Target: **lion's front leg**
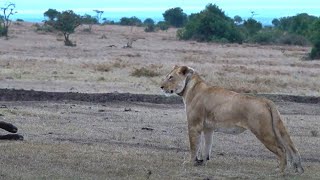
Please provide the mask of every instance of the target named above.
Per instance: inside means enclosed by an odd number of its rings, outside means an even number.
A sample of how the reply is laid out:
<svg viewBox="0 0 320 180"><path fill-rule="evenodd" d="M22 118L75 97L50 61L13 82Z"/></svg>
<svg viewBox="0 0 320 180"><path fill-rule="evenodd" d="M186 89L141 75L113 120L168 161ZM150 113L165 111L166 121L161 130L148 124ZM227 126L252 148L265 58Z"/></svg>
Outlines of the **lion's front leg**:
<svg viewBox="0 0 320 180"><path fill-rule="evenodd" d="M204 135L205 145L203 157L205 161L208 161L210 158L211 151L212 147L213 131L213 129L211 128L205 128L203 132L204 132Z"/></svg>
<svg viewBox="0 0 320 180"><path fill-rule="evenodd" d="M197 155L201 145L201 129L196 127L191 127L190 125L188 129L189 131L189 135L191 159L190 158L191 162L192 163L196 166L198 165L202 165L204 161L197 158Z"/></svg>

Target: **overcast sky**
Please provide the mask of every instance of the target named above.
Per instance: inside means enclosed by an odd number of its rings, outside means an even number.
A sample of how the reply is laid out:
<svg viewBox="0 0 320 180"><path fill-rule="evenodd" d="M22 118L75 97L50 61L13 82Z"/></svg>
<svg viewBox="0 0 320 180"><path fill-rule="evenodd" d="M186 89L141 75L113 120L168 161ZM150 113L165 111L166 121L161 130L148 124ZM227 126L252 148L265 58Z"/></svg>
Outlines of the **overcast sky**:
<svg viewBox="0 0 320 180"><path fill-rule="evenodd" d="M260 18L277 18L287 16L291 16L305 12L312 15L320 16L320 0L217 0L213 1L205 0L89 0L40 0L11 0L10 2L16 3L16 9L19 13L14 16L15 18L26 17L43 18L43 12L50 8L59 10L59 11L72 9L79 14L87 13L94 15L93 9L103 10L104 12L103 17L110 18L116 18L136 16L141 19L148 17L157 19L162 18L162 13L169 8L177 7L181 7L187 14L199 12L209 3L216 4L222 9L223 9L228 16L233 17L236 15L240 15L242 17L250 17L253 10L256 14L255 17ZM0 0L1 7L7 1Z"/></svg>

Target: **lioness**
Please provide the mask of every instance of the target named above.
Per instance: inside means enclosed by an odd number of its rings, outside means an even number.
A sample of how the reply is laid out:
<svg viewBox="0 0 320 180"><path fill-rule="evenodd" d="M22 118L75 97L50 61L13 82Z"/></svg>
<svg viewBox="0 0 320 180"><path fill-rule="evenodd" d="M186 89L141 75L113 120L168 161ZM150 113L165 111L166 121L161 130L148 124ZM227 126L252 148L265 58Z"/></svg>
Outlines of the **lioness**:
<svg viewBox="0 0 320 180"><path fill-rule="evenodd" d="M303 173L304 169L301 165L300 155L293 143L282 121L279 113L275 105L272 101L262 98L249 96L230 91L220 87L212 86L208 86L195 70L186 66L175 66L171 72L167 75L161 84L161 89L168 94L175 94L182 96L185 106L187 116L189 137L191 154L191 162L195 165L201 165L210 158L212 142L212 135L214 131L232 134L238 134L243 132L248 129L272 152L280 159L279 168L283 173L287 165L287 157L292 165L296 172ZM204 147L201 158L197 159L197 154L200 148L202 133L204 138Z"/></svg>

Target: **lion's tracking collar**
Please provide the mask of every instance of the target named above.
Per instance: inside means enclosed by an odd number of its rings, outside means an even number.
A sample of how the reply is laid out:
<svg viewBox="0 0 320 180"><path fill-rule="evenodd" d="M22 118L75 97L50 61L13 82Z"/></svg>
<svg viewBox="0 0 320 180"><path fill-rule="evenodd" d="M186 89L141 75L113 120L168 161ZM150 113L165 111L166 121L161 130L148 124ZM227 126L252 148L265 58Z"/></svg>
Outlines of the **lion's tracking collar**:
<svg viewBox="0 0 320 180"><path fill-rule="evenodd" d="M187 71L186 75L187 73L185 82L184 87L181 92L177 93L179 92L175 93L180 96L183 96L184 93L188 84L191 79L193 74L194 74L194 69L189 67L188 68L188 73Z"/></svg>

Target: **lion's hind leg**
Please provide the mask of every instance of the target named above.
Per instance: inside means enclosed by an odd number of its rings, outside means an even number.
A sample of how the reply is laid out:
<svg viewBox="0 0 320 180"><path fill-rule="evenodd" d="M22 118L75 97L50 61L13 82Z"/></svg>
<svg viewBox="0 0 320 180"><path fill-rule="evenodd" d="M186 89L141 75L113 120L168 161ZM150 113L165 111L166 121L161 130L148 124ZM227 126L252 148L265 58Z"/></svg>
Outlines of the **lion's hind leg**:
<svg viewBox="0 0 320 180"><path fill-rule="evenodd" d="M287 165L287 157L285 149L281 146L276 138L275 134L274 134L270 132L274 132L272 130L270 131L265 127L263 127L259 134L257 131L251 130L259 140L263 143L265 147L275 154L278 158L279 162L279 169L283 174L285 170L285 169Z"/></svg>
<svg viewBox="0 0 320 180"><path fill-rule="evenodd" d="M289 156L290 164L292 164L293 168L296 171L294 172L300 173L300 174L304 172L304 170L301 164L301 159L300 155L298 151L294 145L287 131L282 122L281 120L279 123L280 128L279 128L281 136L281 137L283 140L283 141L287 142L287 155Z"/></svg>

